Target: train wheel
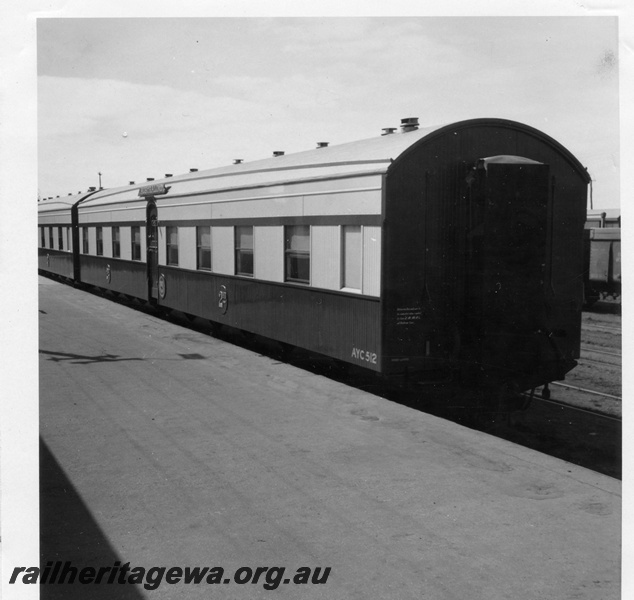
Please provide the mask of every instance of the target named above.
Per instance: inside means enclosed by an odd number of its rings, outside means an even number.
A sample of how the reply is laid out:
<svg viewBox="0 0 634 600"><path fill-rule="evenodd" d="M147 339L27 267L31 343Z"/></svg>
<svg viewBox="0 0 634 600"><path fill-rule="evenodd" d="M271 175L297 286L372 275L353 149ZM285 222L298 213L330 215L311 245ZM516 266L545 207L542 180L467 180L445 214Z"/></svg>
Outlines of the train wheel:
<svg viewBox="0 0 634 600"><path fill-rule="evenodd" d="M542 398L546 400L549 400L551 396L551 393L548 384L546 384L542 390L541 395Z"/></svg>

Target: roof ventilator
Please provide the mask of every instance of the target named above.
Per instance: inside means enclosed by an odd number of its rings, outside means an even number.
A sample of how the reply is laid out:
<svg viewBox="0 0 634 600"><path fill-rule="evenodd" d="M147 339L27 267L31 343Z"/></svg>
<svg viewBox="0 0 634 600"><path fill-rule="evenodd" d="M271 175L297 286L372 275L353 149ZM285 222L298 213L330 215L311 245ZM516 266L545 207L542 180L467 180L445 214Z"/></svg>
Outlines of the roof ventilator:
<svg viewBox="0 0 634 600"><path fill-rule="evenodd" d="M408 118L401 119L401 125L402 133L404 133L412 131L417 130L419 125L417 116Z"/></svg>
<svg viewBox="0 0 634 600"><path fill-rule="evenodd" d="M275 157L283 156L284 155L284 151L274 151L273 154L274 158Z"/></svg>
<svg viewBox="0 0 634 600"><path fill-rule="evenodd" d="M328 147L329 143L330 142L317 142L317 148L323 148Z"/></svg>
<svg viewBox="0 0 634 600"><path fill-rule="evenodd" d="M383 133L380 135L384 136L392 134L398 129L393 127L387 127L389 128L384 128L382 129Z"/></svg>
<svg viewBox="0 0 634 600"><path fill-rule="evenodd" d="M238 159L233 159L233 164L241 164L243 163L243 159L237 158Z"/></svg>
<svg viewBox="0 0 634 600"><path fill-rule="evenodd" d="M191 173L197 172L199 170L196 168L190 168L189 171Z"/></svg>

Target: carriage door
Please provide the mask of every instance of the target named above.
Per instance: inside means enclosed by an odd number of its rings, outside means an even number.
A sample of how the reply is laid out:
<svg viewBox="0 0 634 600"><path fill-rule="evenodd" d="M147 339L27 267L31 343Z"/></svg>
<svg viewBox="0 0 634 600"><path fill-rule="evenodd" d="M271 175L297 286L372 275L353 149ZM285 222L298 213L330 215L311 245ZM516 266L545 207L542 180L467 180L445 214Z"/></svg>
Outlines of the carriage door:
<svg viewBox="0 0 634 600"><path fill-rule="evenodd" d="M536 331L545 327L544 284L546 273L549 185L549 166L531 160L514 156L497 156L480 160L478 167L478 183L474 209L476 214L471 257L470 292L472 315L476 316L478 347L498 366L514 370L531 368L528 364L509 364L520 360L524 350L529 363L531 354L528 347Z"/></svg>
<svg viewBox="0 0 634 600"><path fill-rule="evenodd" d="M159 255L158 238L158 223L157 208L154 201L150 201L147 206L146 239L148 289L148 296L150 301L154 303L158 301L158 281L159 277L158 262Z"/></svg>

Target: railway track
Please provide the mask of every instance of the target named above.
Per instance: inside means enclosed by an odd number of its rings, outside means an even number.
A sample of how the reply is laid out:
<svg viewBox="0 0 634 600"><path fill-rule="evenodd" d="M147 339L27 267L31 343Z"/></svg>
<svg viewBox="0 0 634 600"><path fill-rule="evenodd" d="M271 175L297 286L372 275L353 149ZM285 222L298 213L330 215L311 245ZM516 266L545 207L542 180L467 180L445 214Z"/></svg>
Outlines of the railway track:
<svg viewBox="0 0 634 600"><path fill-rule="evenodd" d="M622 397L593 390L580 387L565 383L553 382L550 384L562 388L569 389L588 394L605 398L610 398L615 400L622 401Z"/></svg>
<svg viewBox="0 0 634 600"><path fill-rule="evenodd" d="M582 344L581 349L581 359L587 362L591 362L599 364L607 364L621 367L622 363L622 357L621 353L604 350L600 350L590 345Z"/></svg>
<svg viewBox="0 0 634 600"><path fill-rule="evenodd" d="M584 322L583 327L585 330L590 331L608 333L621 335L622 331L621 327L614 325L600 324L590 323Z"/></svg>
<svg viewBox="0 0 634 600"><path fill-rule="evenodd" d="M571 410L593 415L599 418L609 419L614 421L621 422L621 416L610 414L600 410L583 407L569 402L554 398L546 398L535 396L532 400L547 403L552 405L564 407ZM621 397L615 396L592 390L581 388L567 384L562 384L555 382L550 384L564 388L587 394L610 398L615 400L622 401ZM531 396L527 392L526 396Z"/></svg>
<svg viewBox="0 0 634 600"><path fill-rule="evenodd" d="M554 406L563 407L571 411L575 411L596 417L598 419L605 419L620 423L622 419L622 396L584 387L566 382L551 382L545 394L536 390L530 405L540 402L549 403ZM528 392L525 397L531 397Z"/></svg>
<svg viewBox="0 0 634 600"><path fill-rule="evenodd" d="M494 433L500 437L616 478L622 478L622 453L621 449L622 423L619 417L572 405L558 399L545 399L535 396L528 410L512 415L508 421L499 424Z"/></svg>

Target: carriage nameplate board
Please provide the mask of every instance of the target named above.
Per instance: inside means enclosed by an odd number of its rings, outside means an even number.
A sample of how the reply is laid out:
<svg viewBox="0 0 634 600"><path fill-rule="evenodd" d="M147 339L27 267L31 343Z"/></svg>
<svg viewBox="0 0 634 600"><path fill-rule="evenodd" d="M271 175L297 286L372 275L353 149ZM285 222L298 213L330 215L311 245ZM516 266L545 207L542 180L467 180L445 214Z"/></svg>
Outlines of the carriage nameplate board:
<svg viewBox="0 0 634 600"><path fill-rule="evenodd" d="M138 195L143 197L148 196L153 196L158 195L167 194L171 186L167 186L163 183L157 183L140 187L139 190Z"/></svg>

